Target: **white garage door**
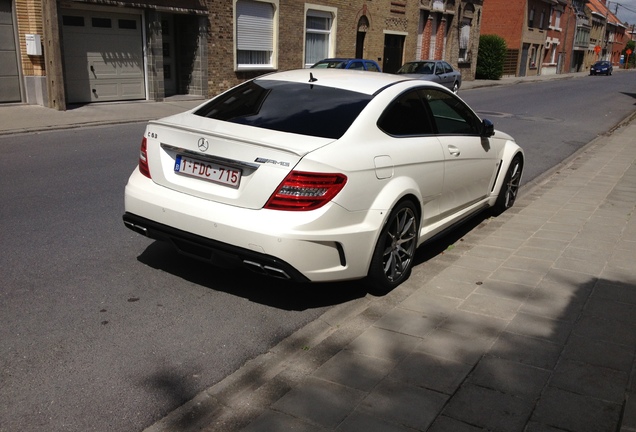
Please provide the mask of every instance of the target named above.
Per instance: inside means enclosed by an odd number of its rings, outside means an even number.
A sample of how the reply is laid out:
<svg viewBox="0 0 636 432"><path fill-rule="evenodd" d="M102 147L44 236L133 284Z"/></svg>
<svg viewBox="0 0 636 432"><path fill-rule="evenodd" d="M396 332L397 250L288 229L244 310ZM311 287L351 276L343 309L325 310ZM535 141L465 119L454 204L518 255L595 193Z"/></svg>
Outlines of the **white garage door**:
<svg viewBox="0 0 636 432"><path fill-rule="evenodd" d="M11 6L11 0L0 0L0 102L16 102L21 100L19 78L13 21Z"/></svg>
<svg viewBox="0 0 636 432"><path fill-rule="evenodd" d="M64 71L68 103L74 103L144 99L145 90L141 25L141 15L92 11L62 10Z"/></svg>

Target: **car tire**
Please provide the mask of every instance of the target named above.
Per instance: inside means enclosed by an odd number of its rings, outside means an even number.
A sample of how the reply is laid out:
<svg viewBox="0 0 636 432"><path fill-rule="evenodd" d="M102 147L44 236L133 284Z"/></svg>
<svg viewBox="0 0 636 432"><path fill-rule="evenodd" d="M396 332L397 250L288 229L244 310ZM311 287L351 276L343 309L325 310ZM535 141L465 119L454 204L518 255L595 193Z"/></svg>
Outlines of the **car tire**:
<svg viewBox="0 0 636 432"><path fill-rule="evenodd" d="M498 214L502 213L513 206L516 200L520 186L520 183L523 170L523 161L521 155L516 155L511 162L505 177L497 199L494 208L495 213Z"/></svg>
<svg viewBox="0 0 636 432"><path fill-rule="evenodd" d="M381 295L386 294L403 282L410 276L417 244L419 229L419 218L415 205L410 201L402 201L391 212L381 232L373 254L367 278L370 286L370 293Z"/></svg>

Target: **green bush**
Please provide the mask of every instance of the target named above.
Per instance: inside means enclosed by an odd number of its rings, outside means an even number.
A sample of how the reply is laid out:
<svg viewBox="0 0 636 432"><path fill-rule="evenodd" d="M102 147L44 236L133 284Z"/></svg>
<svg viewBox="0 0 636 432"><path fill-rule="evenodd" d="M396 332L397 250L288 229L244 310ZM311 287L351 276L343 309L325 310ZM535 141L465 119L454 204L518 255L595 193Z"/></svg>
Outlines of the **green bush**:
<svg viewBox="0 0 636 432"><path fill-rule="evenodd" d="M476 69L476 79L498 80L503 76L504 64L507 52L507 46L505 40L501 37L497 35L480 35L478 55Z"/></svg>

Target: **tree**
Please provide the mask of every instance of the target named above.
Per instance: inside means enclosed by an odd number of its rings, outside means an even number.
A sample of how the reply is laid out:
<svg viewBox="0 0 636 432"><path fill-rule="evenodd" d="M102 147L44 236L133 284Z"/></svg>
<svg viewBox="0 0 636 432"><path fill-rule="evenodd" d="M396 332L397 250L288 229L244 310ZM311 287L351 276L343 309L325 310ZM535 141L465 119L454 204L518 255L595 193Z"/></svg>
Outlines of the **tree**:
<svg viewBox="0 0 636 432"><path fill-rule="evenodd" d="M498 80L503 76L504 64L507 52L507 45L504 39L497 35L480 35L477 64L476 67L476 79Z"/></svg>

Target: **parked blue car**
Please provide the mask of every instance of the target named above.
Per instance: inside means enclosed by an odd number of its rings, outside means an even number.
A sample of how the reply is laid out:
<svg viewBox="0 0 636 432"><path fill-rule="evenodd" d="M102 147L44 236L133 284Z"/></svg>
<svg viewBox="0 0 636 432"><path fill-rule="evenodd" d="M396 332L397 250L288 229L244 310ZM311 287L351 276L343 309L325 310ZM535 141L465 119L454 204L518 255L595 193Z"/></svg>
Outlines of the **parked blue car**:
<svg viewBox="0 0 636 432"><path fill-rule="evenodd" d="M316 63L310 68L330 68L343 69L364 70L368 71L381 72L381 69L377 62L372 60L345 58L327 58Z"/></svg>
<svg viewBox="0 0 636 432"><path fill-rule="evenodd" d="M597 62L591 66L590 71L590 75L608 75L606 76L612 75L613 69L613 68L612 64L608 61L599 61Z"/></svg>

